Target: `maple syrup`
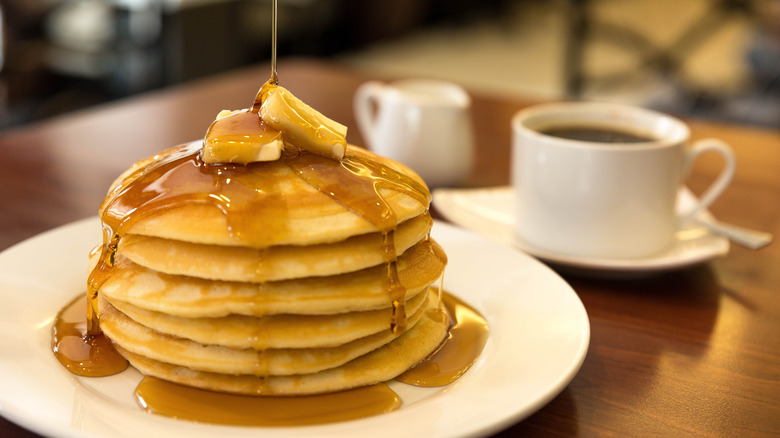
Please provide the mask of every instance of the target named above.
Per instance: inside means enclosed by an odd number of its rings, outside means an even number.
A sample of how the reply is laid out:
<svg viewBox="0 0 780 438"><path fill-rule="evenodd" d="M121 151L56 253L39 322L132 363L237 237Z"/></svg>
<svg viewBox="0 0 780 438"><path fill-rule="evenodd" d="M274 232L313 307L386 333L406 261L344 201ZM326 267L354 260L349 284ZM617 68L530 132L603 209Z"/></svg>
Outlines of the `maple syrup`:
<svg viewBox="0 0 780 438"><path fill-rule="evenodd" d="M398 280L394 234L398 218L379 192L383 189L392 189L409 195L424 205L430 204L430 195L426 188L411 178L386 166L382 166L358 156L348 153L340 162L312 154L298 154L286 158L286 164L305 181L372 224L382 233L382 252L387 274L385 278L385 286L392 308L390 327L395 333L401 333L407 328L405 311L406 291Z"/></svg>
<svg viewBox="0 0 780 438"><path fill-rule="evenodd" d="M144 377L135 391L136 400L145 411L160 415L199 422L246 426L300 426L330 423L351 420L391 412L400 408L402 401L398 395L383 383L338 392L314 395L288 397L252 396L223 393L210 391L177 384L151 377Z"/></svg>
<svg viewBox="0 0 780 438"><path fill-rule="evenodd" d="M87 334L87 322L84 317L86 309L89 305L83 294L72 301L62 309L55 319L52 330L52 349L56 357L63 366L71 372L77 375L93 377L100 377L116 374L127 368L128 364L126 360L116 352L109 339L102 334Z"/></svg>
<svg viewBox="0 0 780 438"><path fill-rule="evenodd" d="M219 118L218 120L211 124L206 135L206 141L214 144L225 143L236 145L239 150L243 145L248 150L250 145L268 143L280 137L281 133L271 128L259 118L258 114L251 109L240 110Z"/></svg>
<svg viewBox="0 0 780 438"><path fill-rule="evenodd" d="M442 304L451 317L451 326L446 339L439 349L422 362L396 378L399 382L426 387L445 386L456 380L475 363L482 351L487 341L489 330L487 322L483 316L472 307L452 294L442 293ZM429 309L427 316L433 318L440 318L445 317L442 313Z"/></svg>

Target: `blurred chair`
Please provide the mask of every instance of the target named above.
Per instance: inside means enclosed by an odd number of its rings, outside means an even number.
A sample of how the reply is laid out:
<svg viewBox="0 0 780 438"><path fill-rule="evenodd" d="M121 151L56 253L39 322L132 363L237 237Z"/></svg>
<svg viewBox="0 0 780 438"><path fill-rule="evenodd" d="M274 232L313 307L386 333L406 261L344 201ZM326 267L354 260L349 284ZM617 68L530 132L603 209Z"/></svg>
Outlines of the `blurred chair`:
<svg viewBox="0 0 780 438"><path fill-rule="evenodd" d="M704 44L713 33L739 14L754 21L757 15L756 8L751 0L713 0L702 16L692 22L690 26L671 44L665 47L659 47L645 35L629 27L616 23L600 20L592 15L593 0L569 0L569 32L566 55L566 72L565 89L570 96L578 97L583 95L587 88L604 84L615 85L631 77L633 71L619 71L608 75L592 76L586 71L584 57L586 46L597 40L631 51L640 56L639 69L655 71L668 78L678 75L687 58Z"/></svg>
<svg viewBox="0 0 780 438"><path fill-rule="evenodd" d="M572 98L582 98L599 94L609 95L610 90L628 90L639 83L649 86L636 78L647 78L650 72L660 79L649 100L639 103L661 110L735 122L759 125L780 129L780 0L710 0L699 17L690 21L687 27L670 43L659 45L646 35L630 26L604 20L594 14L594 6L605 4L594 0L567 0L568 37L565 58L565 91ZM744 64L747 76L743 82L729 89L695 83L683 73L687 61L711 41L712 36L735 20L746 20L755 31L749 46L745 48L740 61ZM630 68L595 74L587 68L587 48L598 43L623 52L639 60Z"/></svg>

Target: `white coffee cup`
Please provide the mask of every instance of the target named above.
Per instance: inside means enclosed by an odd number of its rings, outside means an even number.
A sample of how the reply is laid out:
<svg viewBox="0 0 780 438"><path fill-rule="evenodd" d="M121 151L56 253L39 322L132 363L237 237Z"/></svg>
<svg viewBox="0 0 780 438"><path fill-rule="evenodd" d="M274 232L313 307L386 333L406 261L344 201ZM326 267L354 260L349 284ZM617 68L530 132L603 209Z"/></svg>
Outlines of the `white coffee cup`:
<svg viewBox="0 0 780 438"><path fill-rule="evenodd" d="M688 147L689 129L682 121L661 113L636 107L614 104L573 102L534 106L518 112L512 119L513 141L512 175L516 201L516 234L526 243L538 249L572 256L627 259L651 256L667 249L672 245L675 233L683 223L707 208L725 189L733 177L736 161L729 147L719 140L709 139L699 141ZM679 216L676 210L677 193L693 162L701 153L709 151L719 153L725 160L724 169L693 208ZM543 133L551 128L567 126L614 128L648 137L648 141L631 143L623 142L599 142L567 139Z"/></svg>
<svg viewBox="0 0 780 438"><path fill-rule="evenodd" d="M386 83L373 81L362 84L357 90L354 99L354 109L359 128L369 148L376 153L396 160L412 168L432 187L451 186L461 184L470 172L473 150L473 135L470 114L470 98L462 88L452 83L434 80L413 79Z"/></svg>

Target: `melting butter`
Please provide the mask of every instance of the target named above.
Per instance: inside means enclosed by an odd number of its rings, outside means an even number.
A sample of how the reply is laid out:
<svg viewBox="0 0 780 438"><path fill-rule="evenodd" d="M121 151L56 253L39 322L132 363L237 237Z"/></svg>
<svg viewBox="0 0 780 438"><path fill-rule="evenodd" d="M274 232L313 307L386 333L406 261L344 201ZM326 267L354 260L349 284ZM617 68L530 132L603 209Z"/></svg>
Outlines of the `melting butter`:
<svg viewBox="0 0 780 438"><path fill-rule="evenodd" d="M285 147L305 151L336 160L342 160L347 150L346 136L347 128L323 115L293 95L289 90L275 84L272 78L261 87L251 108L235 111L222 110L207 131L203 145L202 160L209 164L222 164L226 163L245 164L255 162L274 161L280 158Z"/></svg>
<svg viewBox="0 0 780 438"><path fill-rule="evenodd" d="M247 109L245 110L233 111L226 114L221 113L211 125L204 140L201 159L208 164L230 163L247 164L252 162L271 161L279 160L284 146L281 133L261 120L258 114Z"/></svg>

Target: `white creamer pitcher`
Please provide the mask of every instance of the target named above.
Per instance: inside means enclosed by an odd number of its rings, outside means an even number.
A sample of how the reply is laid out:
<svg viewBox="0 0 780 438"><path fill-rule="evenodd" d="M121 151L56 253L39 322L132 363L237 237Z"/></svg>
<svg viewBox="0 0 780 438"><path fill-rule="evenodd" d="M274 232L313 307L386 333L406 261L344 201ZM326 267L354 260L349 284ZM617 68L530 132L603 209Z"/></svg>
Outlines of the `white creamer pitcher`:
<svg viewBox="0 0 780 438"><path fill-rule="evenodd" d="M473 134L470 113L470 98L463 88L451 83L433 80L414 79L393 82L388 84L373 81L362 84L355 93L354 108L359 130L373 152L396 160L408 166L418 173L430 187L455 186L461 184L468 176L471 169L473 149Z"/></svg>

